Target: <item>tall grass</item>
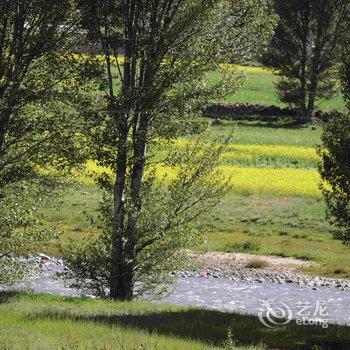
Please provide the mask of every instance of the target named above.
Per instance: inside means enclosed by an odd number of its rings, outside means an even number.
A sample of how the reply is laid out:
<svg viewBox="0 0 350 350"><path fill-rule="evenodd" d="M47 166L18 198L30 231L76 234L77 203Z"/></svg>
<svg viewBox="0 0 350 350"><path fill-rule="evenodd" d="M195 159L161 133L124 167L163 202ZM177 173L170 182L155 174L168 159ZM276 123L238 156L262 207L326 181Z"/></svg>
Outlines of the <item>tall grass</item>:
<svg viewBox="0 0 350 350"><path fill-rule="evenodd" d="M126 303L87 299L0 293L0 349L29 349L33 350L62 349L160 350L212 350L221 348L230 329L232 348L226 350L241 349L252 349L261 350L265 348L287 350L310 350L315 344L319 350L330 349L347 349L350 344L350 334L347 328L333 326L328 329L317 327L301 327L292 323L272 329L263 326L256 317L190 308L186 308L143 302L126 302Z"/></svg>

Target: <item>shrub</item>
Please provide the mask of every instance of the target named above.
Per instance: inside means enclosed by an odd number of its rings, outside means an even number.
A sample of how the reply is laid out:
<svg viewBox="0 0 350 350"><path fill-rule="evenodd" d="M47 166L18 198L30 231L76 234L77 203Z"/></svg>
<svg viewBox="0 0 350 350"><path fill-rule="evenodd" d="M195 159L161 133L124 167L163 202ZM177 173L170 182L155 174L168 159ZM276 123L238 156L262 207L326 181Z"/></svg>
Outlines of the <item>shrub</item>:
<svg viewBox="0 0 350 350"><path fill-rule="evenodd" d="M267 261L260 259L256 258L249 261L245 266L245 267L255 269L261 269L266 268L270 265L269 264Z"/></svg>
<svg viewBox="0 0 350 350"><path fill-rule="evenodd" d="M259 244L251 240L248 240L242 243L227 244L224 249L227 252L233 252L231 251L240 252L248 252L261 250Z"/></svg>
<svg viewBox="0 0 350 350"><path fill-rule="evenodd" d="M220 117L228 119L245 119L248 117L252 118L263 117L278 117L282 116L289 117L296 116L297 114L295 110L288 108L282 108L275 106L266 106L258 104L234 103L236 104L214 104L209 106L204 109L203 114L204 116L215 117Z"/></svg>
<svg viewBox="0 0 350 350"><path fill-rule="evenodd" d="M273 121L279 119L286 119L299 120L299 114L300 116L299 109L287 107L283 108L273 105L268 106L259 104L238 103L228 104L219 103L208 106L202 111L203 117L209 117L220 118L228 120L243 120L247 119L254 120L258 120ZM315 119L325 121L329 120L329 113L318 110L315 113Z"/></svg>
<svg viewBox="0 0 350 350"><path fill-rule="evenodd" d="M42 227L38 219L41 208L50 203L49 195L54 194L51 182L47 179L42 178L31 181L24 181L2 187L3 191L0 196L0 286L11 287L20 282L25 282L34 274L38 272L37 269L33 269L21 256L30 252L36 252L43 244L47 244L52 240L58 238L58 233L54 230Z"/></svg>

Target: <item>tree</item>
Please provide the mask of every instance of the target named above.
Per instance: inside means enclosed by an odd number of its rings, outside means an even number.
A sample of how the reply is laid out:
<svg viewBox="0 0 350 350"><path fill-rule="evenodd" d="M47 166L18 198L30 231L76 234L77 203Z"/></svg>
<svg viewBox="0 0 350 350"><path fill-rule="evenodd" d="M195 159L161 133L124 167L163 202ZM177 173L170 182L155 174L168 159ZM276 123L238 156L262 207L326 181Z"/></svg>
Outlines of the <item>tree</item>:
<svg viewBox="0 0 350 350"><path fill-rule="evenodd" d="M334 237L341 240L345 244L350 245L350 116L349 112L345 114L334 112L330 121L323 125L322 144L318 152L322 158L322 163L320 167L320 172L322 179L326 182L321 187L328 210L327 217L329 221L335 229L333 231ZM340 70L340 76L342 84L342 91L349 110L350 106L350 45L346 35L342 44L342 62Z"/></svg>
<svg viewBox="0 0 350 350"><path fill-rule="evenodd" d="M334 95L336 83L335 70L335 63L339 60L340 46L340 41L345 31L350 12L350 3L346 0L294 0L288 1L274 0L274 8L280 19L274 36L271 42L269 50L261 61L268 66L274 68L281 79L277 84L277 91L281 101L295 105L299 108L301 116L308 121L312 116L317 98L330 98Z"/></svg>
<svg viewBox="0 0 350 350"><path fill-rule="evenodd" d="M82 98L79 81L80 77L77 73L77 65L69 54L69 49L75 29L74 9L70 0L51 1L47 0L13 1L1 0L0 5L1 16L0 23L0 176L0 196L5 185L36 176L38 165L49 166L57 165L57 158L60 158L60 166L74 158L74 149L72 139L74 132L70 125L75 123L71 115L75 113L70 98L77 97ZM75 86L72 93L71 86ZM75 103L80 99L76 98Z"/></svg>
<svg viewBox="0 0 350 350"><path fill-rule="evenodd" d="M349 20L347 29L346 34L343 38L342 43L342 53L341 57L340 76L341 83L342 89L342 93L347 106L348 110L350 110L350 39L350 22Z"/></svg>
<svg viewBox="0 0 350 350"><path fill-rule="evenodd" d="M169 153L161 167L153 165L147 167L148 173L141 186L142 207L138 214L137 223L133 234L135 254L132 261L133 271L133 282L137 284L137 295L150 291L154 297L167 291L170 284L176 282L178 270L186 268L188 261L185 248L195 246L200 242L199 235L200 230L199 223L196 219L209 211L214 210L229 188L226 180L217 168L223 146L216 142L208 144L198 141L187 145L181 150ZM109 191L104 183L104 200L101 204L100 215L95 221L102 232L98 237L91 237L83 244L72 239L69 245L63 248L64 258L70 269L62 275L70 281L71 286L81 290L87 294L92 294L102 297L108 297L111 284L111 272L113 261L110 256L113 234L113 199L111 194L113 183L111 177L108 181ZM130 201L130 195L126 194L125 202ZM131 289L129 299L135 294ZM175 175L172 169L177 169Z"/></svg>
<svg viewBox="0 0 350 350"><path fill-rule="evenodd" d="M78 129L78 112L74 105L78 100L87 101L87 93L82 89L82 85L89 86L90 82L80 81L79 66L69 53L69 47L73 42L76 22L74 6L70 0L0 0L0 184L0 231L1 235L0 256L7 253L19 253L25 242L33 240L34 234L27 237L18 234L18 230L29 232L30 226L36 222L32 209L34 203L40 203L45 192L53 183L54 171L76 163L81 157L78 145L80 141L76 136ZM42 167L51 168L50 174L43 172ZM43 195L32 198L33 193ZM42 231L38 236L44 236ZM19 237L23 238L20 243Z"/></svg>
<svg viewBox="0 0 350 350"><path fill-rule="evenodd" d="M339 112L334 112L331 119L324 125L322 137L322 144L318 151L319 154L322 158L322 164L319 171L324 182L321 187L327 207L327 217L329 221L334 228L333 233L335 238L342 240L343 243L350 245L350 114L343 114Z"/></svg>
<svg viewBox="0 0 350 350"><path fill-rule="evenodd" d="M220 194L220 185L205 186L208 175L203 164L196 172L196 164L179 173L177 180L171 183L170 188L153 192L159 186L153 185L147 188L149 174L152 170L152 148L162 140L170 140L178 135L180 129L189 125L185 119L197 113L210 101L226 93L234 91L241 82L230 73L224 74L222 81L208 88L205 83L206 72L219 68L221 62L228 62L230 37L228 33L231 29L226 26L225 15L230 16L232 9L228 1L200 0L183 1L179 0L111 1L98 1L80 0L80 6L85 15L83 23L89 32L89 38L100 41L105 60L106 74L105 113L98 113L87 123L88 129L94 131L95 157L100 165L108 168L111 173L105 172L98 181L108 194L102 212L109 212L106 237L102 251L109 252L105 265L109 268L101 272L104 281L108 280L111 299L132 299L135 284L140 278L144 284L150 274L154 276L160 271L159 266L167 267L166 271L158 275L158 281L169 275L169 268L177 269L177 256L186 246L182 243L189 241L186 230L181 230L181 236L172 236L171 231L174 213L181 219L181 213L188 213L202 202L202 208L208 208L207 204L214 201L209 191ZM93 263L87 257L93 251L88 249L80 254L81 260L71 265L77 277L84 272L88 274ZM152 209L159 203L165 203L165 217L161 208L157 215ZM169 255L165 254L167 245L156 250L157 244L167 241L169 246ZM124 55L123 67L117 57L121 51ZM204 174L202 187L196 177ZM178 197L184 195L185 188L189 199ZM159 196L148 202L149 194L153 199L153 194ZM146 261L141 256L149 258L146 265L139 261ZM175 226L180 228L186 221ZM200 197L193 201L194 194ZM189 215L194 220L197 215ZM206 196L200 191L207 191ZM208 169L213 170L209 163ZM137 274L142 271L141 277ZM172 190L178 188L179 192Z"/></svg>
<svg viewBox="0 0 350 350"><path fill-rule="evenodd" d="M223 31L222 35L229 35L229 47L225 49L230 51L230 63L241 63L246 64L247 62L260 59L270 40L277 23L277 16L272 10L270 1L242 0L230 1L231 8L229 12L224 12L224 19L226 23L226 29L230 28L225 34ZM221 27L216 29L220 31Z"/></svg>

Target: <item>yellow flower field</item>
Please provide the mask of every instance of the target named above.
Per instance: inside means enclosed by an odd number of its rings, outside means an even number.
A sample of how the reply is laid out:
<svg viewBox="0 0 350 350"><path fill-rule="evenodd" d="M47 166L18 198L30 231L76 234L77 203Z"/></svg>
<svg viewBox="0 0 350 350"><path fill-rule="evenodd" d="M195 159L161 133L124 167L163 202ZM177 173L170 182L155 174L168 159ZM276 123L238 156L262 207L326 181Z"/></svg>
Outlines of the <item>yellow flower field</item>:
<svg viewBox="0 0 350 350"><path fill-rule="evenodd" d="M233 191L237 193L253 195L271 195L291 197L320 197L321 193L319 189L320 178L316 167L314 168L304 168L282 167L262 168L250 166L248 161L266 157L275 157L279 159L286 159L304 162L312 162L317 163L319 160L314 148L290 146L252 145L240 145L230 144L222 157L223 163L219 169L225 177L228 177L233 187ZM169 182L176 176L176 170L159 165L158 170L159 179L166 174ZM107 170L98 167L94 161L89 161L86 166L87 173L95 172L100 173ZM226 165L225 161L234 159L246 159L248 166ZM172 146L179 149L183 148L190 142L184 139L180 139L173 142ZM79 180L88 183L92 183L92 179L84 174L78 174ZM161 149L159 154L165 155L167 150Z"/></svg>
<svg viewBox="0 0 350 350"><path fill-rule="evenodd" d="M292 146L278 145L229 145L226 152L222 155L224 159L230 159L239 158L250 159L262 157L278 157L286 159L291 159L301 161L308 161L319 162L319 157L314 148Z"/></svg>
<svg viewBox="0 0 350 350"><path fill-rule="evenodd" d="M288 197L320 197L321 193L318 186L320 179L317 170L301 169L264 169L228 166L220 166L219 169L225 177L228 177L230 183L233 187L233 192L248 195L272 195ZM175 178L177 172L173 169L164 167L158 167L158 173L160 178L166 175L169 181Z"/></svg>
<svg viewBox="0 0 350 350"><path fill-rule="evenodd" d="M222 156L223 161L232 160L256 160L269 157L282 160L292 160L298 162L307 162L317 164L320 160L320 159L316 152L315 148L307 147L284 145L257 145L253 144L247 145L231 144L227 146L225 151ZM182 149L189 145L193 144L192 142L185 139L179 139L173 142L172 147L178 149Z"/></svg>
<svg viewBox="0 0 350 350"><path fill-rule="evenodd" d="M222 166L221 168L224 174L229 176L235 192L253 195L256 194L270 194L289 197L317 197L322 196L318 187L320 179L317 170L301 169L263 169Z"/></svg>
<svg viewBox="0 0 350 350"><path fill-rule="evenodd" d="M249 66L237 65L229 64L225 63L227 64L222 64L221 63L220 68L227 72L236 72L243 73L260 74L262 73L271 74L272 70L268 68L264 67Z"/></svg>

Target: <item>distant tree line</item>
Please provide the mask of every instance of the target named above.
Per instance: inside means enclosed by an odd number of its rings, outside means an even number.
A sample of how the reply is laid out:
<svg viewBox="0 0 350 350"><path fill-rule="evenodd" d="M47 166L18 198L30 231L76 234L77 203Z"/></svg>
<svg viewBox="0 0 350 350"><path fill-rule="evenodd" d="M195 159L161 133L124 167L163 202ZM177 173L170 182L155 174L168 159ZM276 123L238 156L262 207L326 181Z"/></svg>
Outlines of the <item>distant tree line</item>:
<svg viewBox="0 0 350 350"><path fill-rule="evenodd" d="M313 114L318 99L331 99L337 92L339 77L337 73L341 55L342 40L349 28L350 10L350 3L346 0L273 0L273 8L279 17L278 25L267 52L262 56L262 62L275 70L280 79L276 86L277 92L281 101L297 106L301 116L305 121L309 121Z"/></svg>

